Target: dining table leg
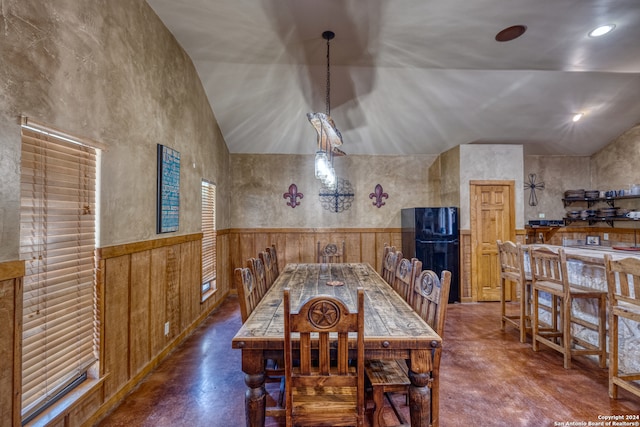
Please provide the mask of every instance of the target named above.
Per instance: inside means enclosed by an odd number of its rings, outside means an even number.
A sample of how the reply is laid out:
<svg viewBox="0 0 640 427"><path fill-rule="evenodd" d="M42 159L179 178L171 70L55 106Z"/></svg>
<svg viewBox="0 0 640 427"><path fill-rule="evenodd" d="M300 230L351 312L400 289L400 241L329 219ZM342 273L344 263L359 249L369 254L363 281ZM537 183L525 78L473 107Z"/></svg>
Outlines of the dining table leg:
<svg viewBox="0 0 640 427"><path fill-rule="evenodd" d="M248 389L245 394L245 405L246 427L263 427L265 423L266 393L264 385L265 381L264 358L261 350L242 350L242 370L245 374L245 383Z"/></svg>
<svg viewBox="0 0 640 427"><path fill-rule="evenodd" d="M409 387L409 403L411 426L429 427L431 420L431 398L430 387L432 379L431 375L433 364L430 350L413 350L411 353L411 360L409 373L409 377L411 384Z"/></svg>

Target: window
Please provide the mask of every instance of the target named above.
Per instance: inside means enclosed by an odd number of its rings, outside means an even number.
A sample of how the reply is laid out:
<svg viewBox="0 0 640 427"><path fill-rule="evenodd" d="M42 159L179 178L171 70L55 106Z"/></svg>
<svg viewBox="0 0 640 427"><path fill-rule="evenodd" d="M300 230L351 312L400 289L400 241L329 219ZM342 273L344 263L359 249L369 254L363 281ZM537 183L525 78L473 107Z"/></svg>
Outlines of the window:
<svg viewBox="0 0 640 427"><path fill-rule="evenodd" d="M94 259L96 222L96 149L72 142L67 138L22 128L20 258L25 260L26 269L23 286L22 399L22 417L25 422L34 417L67 391L87 377L88 368L97 362L96 343Z"/></svg>
<svg viewBox="0 0 640 427"><path fill-rule="evenodd" d="M202 180L202 230L203 234L202 243L202 283L201 287L202 301L214 294L217 289L216 278L216 236L215 207L216 185L205 180Z"/></svg>

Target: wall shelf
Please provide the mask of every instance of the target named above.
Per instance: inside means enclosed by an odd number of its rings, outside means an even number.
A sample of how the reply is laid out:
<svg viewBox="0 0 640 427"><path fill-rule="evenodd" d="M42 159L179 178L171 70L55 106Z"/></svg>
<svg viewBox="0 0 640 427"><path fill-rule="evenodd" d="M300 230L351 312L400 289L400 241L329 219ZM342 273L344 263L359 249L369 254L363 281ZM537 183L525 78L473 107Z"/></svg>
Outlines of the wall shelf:
<svg viewBox="0 0 640 427"><path fill-rule="evenodd" d="M614 208L615 206L615 202L619 200L640 199L640 195L629 195L625 196L620 196L600 198L563 198L562 200L565 208L577 202L587 203L587 208L590 208L597 203L602 202L606 203L609 207ZM588 225L592 225L601 222L607 223L609 226L614 227L614 223L618 221L637 221L639 219L616 216L608 216L604 217L600 216L592 216L584 218L573 218L565 217L564 219L566 226L576 222L588 223Z"/></svg>
<svg viewBox="0 0 640 427"><path fill-rule="evenodd" d="M593 206L599 202L606 202L610 207L614 207L616 198L597 198L593 199L585 198L563 198L562 200L565 208L570 205L577 202L586 202L588 208Z"/></svg>
<svg viewBox="0 0 640 427"><path fill-rule="evenodd" d="M604 222L613 227L615 222L622 221L637 221L640 219L635 219L624 217L598 217L576 218L569 218L565 217L564 220L566 225L569 225L574 222L586 222L590 225L600 222Z"/></svg>
<svg viewBox="0 0 640 427"><path fill-rule="evenodd" d="M625 196L620 196L600 198L563 198L562 200L565 208L570 205L577 202L586 202L589 208L599 202L605 202L611 207L615 207L615 201L618 200L639 199L640 195L629 195Z"/></svg>

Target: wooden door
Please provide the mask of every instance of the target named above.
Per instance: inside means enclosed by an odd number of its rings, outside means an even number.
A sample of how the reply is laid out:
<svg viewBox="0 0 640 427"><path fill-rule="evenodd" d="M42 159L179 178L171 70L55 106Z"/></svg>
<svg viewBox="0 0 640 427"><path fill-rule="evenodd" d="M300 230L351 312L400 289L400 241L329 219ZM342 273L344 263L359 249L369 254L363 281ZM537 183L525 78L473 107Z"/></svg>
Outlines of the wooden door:
<svg viewBox="0 0 640 427"><path fill-rule="evenodd" d="M496 240L515 240L514 181L472 181L470 186L471 204L470 220L471 224L471 279L472 291L477 301L500 301L500 268L497 249ZM506 297L510 299L509 292Z"/></svg>

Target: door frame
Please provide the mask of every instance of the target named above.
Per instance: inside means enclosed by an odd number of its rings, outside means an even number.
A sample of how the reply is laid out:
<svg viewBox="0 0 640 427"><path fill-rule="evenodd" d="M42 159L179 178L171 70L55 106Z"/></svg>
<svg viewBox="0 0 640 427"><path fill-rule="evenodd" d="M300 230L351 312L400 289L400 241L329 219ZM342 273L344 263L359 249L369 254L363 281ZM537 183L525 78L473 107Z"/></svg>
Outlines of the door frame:
<svg viewBox="0 0 640 427"><path fill-rule="evenodd" d="M510 199L510 213L509 220L511 224L509 240L515 241L516 237L515 220L515 201L516 197L515 190L515 180L469 180L470 224L470 260L471 296L473 302L478 302L478 289L477 270L478 268L476 260L478 243L477 242L477 218L476 205L474 198L476 191L476 187L489 186L508 186L511 195Z"/></svg>

